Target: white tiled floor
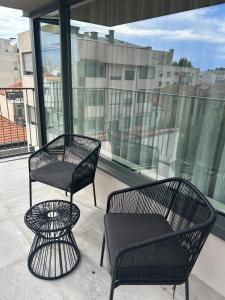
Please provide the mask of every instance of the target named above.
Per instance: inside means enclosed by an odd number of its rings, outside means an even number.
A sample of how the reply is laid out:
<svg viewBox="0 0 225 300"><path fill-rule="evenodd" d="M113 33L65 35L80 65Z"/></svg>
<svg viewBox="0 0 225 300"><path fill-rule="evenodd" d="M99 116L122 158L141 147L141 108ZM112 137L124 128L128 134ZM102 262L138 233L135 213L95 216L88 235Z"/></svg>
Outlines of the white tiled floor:
<svg viewBox="0 0 225 300"><path fill-rule="evenodd" d="M103 226L103 218L104 210L101 208L94 208L93 203L92 194L87 193L85 189L77 194L75 198L75 202L79 207L81 212L81 216L73 231L81 253L81 260L77 269L65 278L54 281L46 281L38 279L31 275L27 268L26 261L33 237L33 233L25 226L23 219L25 213L29 206L28 195L28 180L27 159L20 159L11 161L4 162L0 159L0 299L9 300L52 300L70 299L77 300L90 300L94 299L107 300L109 296L110 282L110 278L105 267L100 269L99 264L101 245ZM152 299L157 300L168 299L172 299L172 288L159 286L122 286L115 289L114 300ZM190 299L201 300L205 299L220 300L225 299L197 278L191 275L190 284ZM65 199L64 193L56 189L35 182L33 191L34 199L34 203L49 199ZM177 287L175 299L184 299L184 286ZM97 199L101 207L105 207L105 199Z"/></svg>

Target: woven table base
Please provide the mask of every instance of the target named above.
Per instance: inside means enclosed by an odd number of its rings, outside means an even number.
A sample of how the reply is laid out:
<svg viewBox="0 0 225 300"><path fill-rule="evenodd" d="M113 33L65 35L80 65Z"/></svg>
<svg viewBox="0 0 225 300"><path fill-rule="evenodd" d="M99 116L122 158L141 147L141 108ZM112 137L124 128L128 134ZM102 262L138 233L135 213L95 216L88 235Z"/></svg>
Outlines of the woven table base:
<svg viewBox="0 0 225 300"><path fill-rule="evenodd" d="M28 267L31 273L35 276L39 278L48 280L61 278L69 273L74 270L78 263L80 258L80 254L73 235L71 231L69 231L59 238L53 239L55 238L45 238L35 235L35 236L28 258Z"/></svg>

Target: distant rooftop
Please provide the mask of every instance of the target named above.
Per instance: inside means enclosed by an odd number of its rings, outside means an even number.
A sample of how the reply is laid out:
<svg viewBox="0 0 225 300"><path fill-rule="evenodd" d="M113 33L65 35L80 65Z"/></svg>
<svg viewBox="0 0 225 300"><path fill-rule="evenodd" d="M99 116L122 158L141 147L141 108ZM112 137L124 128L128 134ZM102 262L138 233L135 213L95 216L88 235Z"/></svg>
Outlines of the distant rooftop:
<svg viewBox="0 0 225 300"><path fill-rule="evenodd" d="M26 142L27 140L26 127L21 126L17 124L2 116L0 116L0 145L9 144L13 144L17 143Z"/></svg>

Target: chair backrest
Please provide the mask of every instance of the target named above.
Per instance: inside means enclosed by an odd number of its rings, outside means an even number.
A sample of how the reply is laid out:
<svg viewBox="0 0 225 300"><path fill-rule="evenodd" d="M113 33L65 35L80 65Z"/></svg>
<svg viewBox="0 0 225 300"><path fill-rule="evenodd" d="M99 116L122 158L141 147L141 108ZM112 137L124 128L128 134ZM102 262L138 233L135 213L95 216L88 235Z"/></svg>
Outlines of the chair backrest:
<svg viewBox="0 0 225 300"><path fill-rule="evenodd" d="M179 242L188 259L188 262L186 266L186 273L189 274L201 250L216 219L216 214L214 210L204 195L194 186L188 181L184 179L179 178L175 178L170 180L176 185L173 185L173 196L169 205L166 217L172 228L176 232L181 233L176 237Z"/></svg>
<svg viewBox="0 0 225 300"><path fill-rule="evenodd" d="M75 163L77 164L87 157L90 153L96 151L99 155L99 152L101 145L100 141L97 140L89 137L79 135L71 134L65 134L64 137L64 148L65 146L64 160L71 163Z"/></svg>
<svg viewBox="0 0 225 300"><path fill-rule="evenodd" d="M188 181L180 178L172 179L173 184L171 187L173 190L173 195L171 199L170 203L168 203L167 219L174 231L190 228L194 226L200 226L207 225L213 219L214 213L213 209L203 194L201 194L199 190Z"/></svg>
<svg viewBox="0 0 225 300"><path fill-rule="evenodd" d="M98 161L101 146L101 142L95 139L84 136L72 134L64 134L64 145L65 149L64 154L64 161L75 164L76 168L73 175L72 186L75 188L79 189L80 185L85 186L92 182L94 179Z"/></svg>

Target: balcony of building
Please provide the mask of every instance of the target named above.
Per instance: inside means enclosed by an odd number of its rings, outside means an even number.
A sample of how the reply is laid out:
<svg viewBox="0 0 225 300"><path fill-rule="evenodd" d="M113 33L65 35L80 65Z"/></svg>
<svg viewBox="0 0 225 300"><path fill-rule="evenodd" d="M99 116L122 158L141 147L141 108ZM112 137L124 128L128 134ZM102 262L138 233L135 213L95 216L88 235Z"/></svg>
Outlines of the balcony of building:
<svg viewBox="0 0 225 300"><path fill-rule="evenodd" d="M103 217L105 212L108 195L113 191L126 187L129 183L125 184L123 178L132 174L132 185L145 177L145 181L167 178L175 169L171 168L169 162L175 150L180 132L174 125L173 119L175 106L178 102L204 106L207 100L203 97L186 97L179 95L164 94L107 88L107 89L74 88L72 92L82 99L82 108L78 111L83 111L82 122L82 129L84 134L94 136L102 141L102 152L96 176L96 190L98 207L94 208L92 189L88 187L74 195L74 201L80 209L81 213L80 220L73 230L75 236L81 252L81 261L78 268L69 276L55 282L44 282L31 276L27 268L27 258L34 234L24 225L24 214L29 207L28 172L28 155L38 147L37 137L39 128L34 118L36 112L34 99L33 89L20 89L4 88L1 97L1 106L2 118L0 174L4 174L1 178L1 193L0 208L1 214L0 229L2 233L0 255L2 259L0 281L4 299L12 299L16 293L19 300L31 298L38 299L48 297L56 299L107 299L111 280L108 274L105 261L103 269L99 265L103 228ZM211 235L191 276L190 283L191 299L225 299L212 285L213 281L209 273L210 267L214 262L212 249L215 244L219 246L217 256L222 257L223 248L218 237ZM116 289L115 298L122 299L126 297L130 299L146 299L150 297L157 299L172 299L173 291L171 286L154 287L150 286L142 287L123 286ZM35 203L50 199L67 199L64 193L41 183L34 183L33 198ZM57 104L58 98L54 97L54 101L48 101L47 109L54 115L48 123L48 132L54 136L60 128L61 109ZM130 118L129 126L133 122L134 126L132 132L127 132L128 123L123 123L124 115L118 107L124 106L124 100L129 108L136 106ZM192 180L193 172L192 166L184 161L177 171L179 176ZM140 153L150 155L151 148L156 149L154 165L146 159L141 161ZM45 92L49 97L58 93L53 89L60 90L59 86L45 85ZM184 286L178 286L174 299L184 299ZM222 280L220 273L215 266L211 271L218 281ZM106 167L104 160L106 159L117 165L117 175L111 165ZM105 117L104 122L93 122L93 115L101 118ZM148 121L136 117L144 110ZM23 108L20 119L17 114L16 104ZM219 99L211 99L212 102L218 101L221 110L225 103ZM123 155L125 147L130 151L128 156ZM211 181L218 173L209 175ZM81 120L76 122L78 132ZM111 118L105 115L104 111L108 111ZM29 91L33 97L25 97ZM144 126L150 122L151 128Z"/></svg>
<svg viewBox="0 0 225 300"><path fill-rule="evenodd" d="M200 69L188 66L177 67L173 62L174 49L158 50L141 44L139 39L136 44L117 38L111 26L133 22L218 4L225 1L182 1L176 6L173 1L137 1L60 1L13 1L9 2L0 0L0 5L23 9L25 15L30 17L31 33L22 33L19 37L23 85L0 87L0 233L0 283L2 299L22 299L108 299L111 281L105 262L103 268L99 267L103 229L103 220L108 196L111 192L125 187L172 177L181 177L191 181L203 193L218 212L218 218L195 266L190 277L190 299L207 299L220 300L225 299L224 285L225 267L224 256L225 218L224 190L225 168L224 160L225 154L225 91L224 86L225 70L220 70L222 74L200 74ZM24 215L29 206L28 155L64 132L71 132L95 138L101 141L102 146L96 176L97 208L93 204L93 195L91 187L87 187L74 195L74 201L81 211L81 216L73 230L81 255L81 260L76 270L64 278L54 281L43 281L32 276L27 267L27 259L34 234L24 225ZM115 299L173 299L173 286L120 286L115 291ZM40 183L33 183L33 204L50 199L68 199L63 192ZM184 285L177 286L174 299L184 299ZM76 21L91 25L81 32ZM98 33L92 30L101 25L109 26ZM200 76L206 77L205 86L199 86ZM129 36L130 32L125 26L125 32ZM219 83L214 79L220 75ZM201 59L205 61L204 50Z"/></svg>
<svg viewBox="0 0 225 300"><path fill-rule="evenodd" d="M106 260L102 269L99 265L103 232L103 217L105 212L106 200L109 192L123 187L126 185L100 169L97 170L96 179L97 207L95 208L93 204L93 194L91 188L87 188L76 194L73 201L79 206L81 213L80 219L74 228L73 232L81 253L81 260L77 269L69 275L64 278L54 281L44 281L36 278L29 273L27 266L27 259L34 234L24 225L24 212L29 208L28 173L28 161L27 156L18 156L13 158L1 159L0 164L0 173L5 175L1 176L0 219L0 229L1 233L0 244L0 255L1 259L0 268L0 277L1 297L6 300L17 299L53 299L57 300L68 299L80 299L85 300L100 299L104 300L108 298L111 281L111 277L107 273ZM129 298L130 300L137 299L172 299L173 295L173 290L172 286L120 286L115 291L115 299L122 299ZM201 300L206 299L221 300L225 299L213 288L206 284L203 280L199 279L199 270L205 262L204 261L208 248L212 247L214 240L209 240L205 246L206 250L202 254L190 278L190 299L196 299ZM34 203L50 199L68 199L63 192L40 183L35 183L33 187L33 197ZM184 299L184 286L182 285L176 288L175 299ZM206 272L212 262L208 261L205 267ZM221 255L219 250L217 256ZM222 280L219 274L216 275Z"/></svg>

